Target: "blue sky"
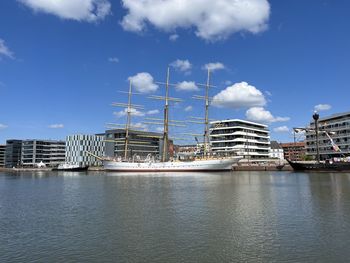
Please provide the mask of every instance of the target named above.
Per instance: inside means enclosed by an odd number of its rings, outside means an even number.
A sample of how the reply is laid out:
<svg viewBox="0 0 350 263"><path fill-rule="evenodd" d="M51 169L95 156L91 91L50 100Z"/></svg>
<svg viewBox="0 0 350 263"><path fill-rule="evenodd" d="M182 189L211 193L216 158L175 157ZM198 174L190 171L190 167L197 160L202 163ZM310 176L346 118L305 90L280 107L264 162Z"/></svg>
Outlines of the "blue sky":
<svg viewBox="0 0 350 263"><path fill-rule="evenodd" d="M349 17L350 2L345 0L319 0L297 1L261 0L219 1L151 0L141 2L134 0L62 0L53 6L52 1L34 0L2 0L0 6L0 144L11 138L23 138L63 139L67 135L75 133L102 133L109 122L124 123L122 109L112 108L111 103L126 101L125 95L116 91L128 89L128 80L131 76L136 88L144 94L134 96L134 102L145 106L144 110L137 112L133 118L133 123L144 127L145 117L161 118L162 106L160 102L147 99L148 95L163 95L164 87L153 82L165 80L167 66L171 65L170 82L180 85L171 89L171 96L182 98L184 102L171 106L171 119L188 120L190 116L203 116L202 102L191 99L192 95L203 95L203 90L196 83L206 83L205 65L212 67L212 84L216 86L209 93L215 98L209 115L213 119L242 118L269 124L272 139L280 141L292 141L291 127L307 125L316 106L322 116L349 111L349 84L350 54ZM177 128L172 132L202 132L202 126L196 125L181 129ZM156 126L148 126L148 130L157 130Z"/></svg>

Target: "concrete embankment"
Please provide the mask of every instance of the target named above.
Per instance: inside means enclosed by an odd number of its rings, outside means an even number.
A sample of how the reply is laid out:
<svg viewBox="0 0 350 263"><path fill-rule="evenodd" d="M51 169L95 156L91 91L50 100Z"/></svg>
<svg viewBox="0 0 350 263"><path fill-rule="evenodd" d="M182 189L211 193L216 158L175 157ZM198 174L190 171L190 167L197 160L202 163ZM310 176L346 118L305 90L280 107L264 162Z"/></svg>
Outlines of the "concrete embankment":
<svg viewBox="0 0 350 263"><path fill-rule="evenodd" d="M232 167L234 171L292 171L292 169L290 165L285 165L282 167L281 167L274 165L236 165Z"/></svg>

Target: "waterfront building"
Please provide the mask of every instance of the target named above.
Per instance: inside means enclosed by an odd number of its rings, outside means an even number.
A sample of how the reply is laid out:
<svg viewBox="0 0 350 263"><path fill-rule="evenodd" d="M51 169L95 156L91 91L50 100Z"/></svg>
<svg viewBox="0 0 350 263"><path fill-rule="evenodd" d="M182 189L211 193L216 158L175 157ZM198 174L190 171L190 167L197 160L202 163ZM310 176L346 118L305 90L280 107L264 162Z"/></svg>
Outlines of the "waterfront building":
<svg viewBox="0 0 350 263"><path fill-rule="evenodd" d="M280 144L283 149L284 153L284 158L289 160L296 161L301 161L305 159L306 152L305 143L306 142L292 142L290 143L282 143Z"/></svg>
<svg viewBox="0 0 350 263"><path fill-rule="evenodd" d="M163 147L163 140L162 138L163 134L154 132L142 131L129 130L129 134L128 155L129 157L135 155L135 154L141 157L145 157L149 154L152 154L154 156L161 156ZM125 129L114 129L112 130L108 130L105 132L106 142L106 155L110 157L115 157L117 156L124 157L125 147L125 140L126 134ZM173 156L174 149L173 144L171 140L169 140L169 150L170 156Z"/></svg>
<svg viewBox="0 0 350 263"><path fill-rule="evenodd" d="M6 145L0 145L0 167L5 167L5 153Z"/></svg>
<svg viewBox="0 0 350 263"><path fill-rule="evenodd" d="M22 140L18 140L12 139L6 141L5 156L5 166L6 168L10 168L20 166L21 162L21 156Z"/></svg>
<svg viewBox="0 0 350 263"><path fill-rule="evenodd" d="M21 165L24 167L36 167L39 163L44 164L48 167L57 167L60 163L64 163L65 159L65 141L55 140L39 140L36 139L32 140L22 140L21 159Z"/></svg>
<svg viewBox="0 0 350 263"><path fill-rule="evenodd" d="M88 153L101 157L105 156L105 149L104 134L100 135L89 135L78 134L74 135L66 136L66 145L65 158L65 162L69 164L78 165L81 167L92 166L101 166L102 162L90 154Z"/></svg>
<svg viewBox="0 0 350 263"><path fill-rule="evenodd" d="M270 158L282 160L284 159L284 153L283 149L280 144L276 141L271 141L270 144Z"/></svg>
<svg viewBox="0 0 350 263"><path fill-rule="evenodd" d="M247 159L265 159L269 158L270 146L270 137L267 125L257 123L249 121L237 119L230 119L228 120L214 121L210 123L210 140L211 148L214 153L227 154L236 153L243 156Z"/></svg>
<svg viewBox="0 0 350 263"><path fill-rule="evenodd" d="M320 159L327 159L332 157L336 157L347 156L350 154L350 112L341 113L332 115L327 117L320 118L318 122L319 126L319 143ZM315 158L316 156L316 138L314 130L306 130L306 154ZM335 151L330 139L328 137L324 131L325 130L337 146L339 147L340 151ZM314 121L310 121L310 128L313 129L314 127Z"/></svg>

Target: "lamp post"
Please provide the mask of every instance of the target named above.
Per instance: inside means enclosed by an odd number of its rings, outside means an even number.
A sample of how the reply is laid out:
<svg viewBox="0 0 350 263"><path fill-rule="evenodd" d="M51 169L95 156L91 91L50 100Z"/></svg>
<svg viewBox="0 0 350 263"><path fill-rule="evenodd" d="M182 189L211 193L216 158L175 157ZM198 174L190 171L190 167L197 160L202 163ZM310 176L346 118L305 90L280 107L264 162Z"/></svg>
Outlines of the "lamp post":
<svg viewBox="0 0 350 263"><path fill-rule="evenodd" d="M316 143L316 160L318 164L320 161L319 145L319 141L318 134L319 136L318 129L318 125L319 115L316 111L312 116L315 122L315 127Z"/></svg>

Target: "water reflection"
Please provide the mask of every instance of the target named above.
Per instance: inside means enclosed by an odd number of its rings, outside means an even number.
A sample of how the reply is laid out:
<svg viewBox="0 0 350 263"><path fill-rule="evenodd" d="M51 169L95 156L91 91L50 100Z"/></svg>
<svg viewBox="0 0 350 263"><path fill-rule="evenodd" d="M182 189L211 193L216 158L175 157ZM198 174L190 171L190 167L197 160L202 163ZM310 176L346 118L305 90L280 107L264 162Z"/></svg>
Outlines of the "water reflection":
<svg viewBox="0 0 350 263"><path fill-rule="evenodd" d="M315 174L284 172L185 173L140 174L110 173L80 173L61 172L37 176L33 174L21 174L16 177L0 173L0 262L58 261L121 262L242 262L346 262L350 255L348 251L350 228L350 187L349 174Z"/></svg>

